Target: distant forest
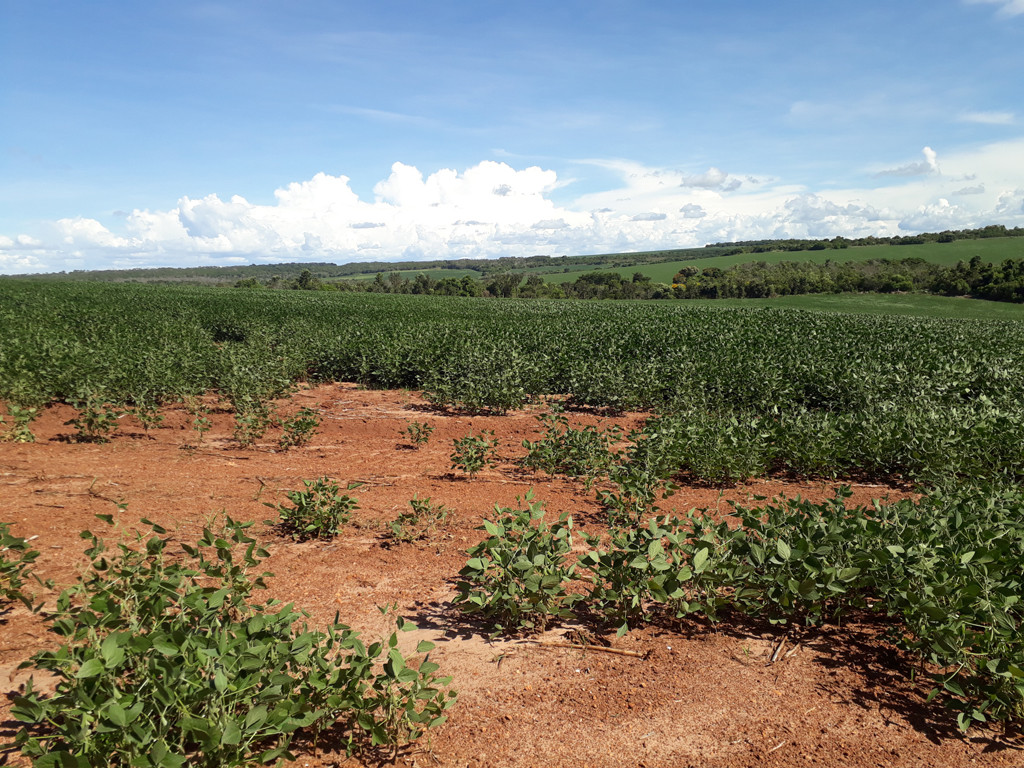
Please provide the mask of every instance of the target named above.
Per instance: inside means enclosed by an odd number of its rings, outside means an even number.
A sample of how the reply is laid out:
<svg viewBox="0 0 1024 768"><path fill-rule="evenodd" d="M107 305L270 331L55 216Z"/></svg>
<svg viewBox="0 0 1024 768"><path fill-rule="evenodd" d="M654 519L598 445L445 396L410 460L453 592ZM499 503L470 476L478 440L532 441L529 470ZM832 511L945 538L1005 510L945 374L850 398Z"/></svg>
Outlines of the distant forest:
<svg viewBox="0 0 1024 768"><path fill-rule="evenodd" d="M1024 259L1007 259L997 266L975 258L947 267L913 257L895 260L875 259L861 262L823 263L785 261L777 263L753 262L724 269L717 267L685 267L677 273L671 285L656 282L638 272L629 279L612 270L582 274L574 282L561 284L545 283L540 276L506 272L481 281L468 276L437 279L421 274L409 280L397 272L379 273L373 281L324 283L307 271L289 285L276 280L265 286L252 278L239 281L235 287L253 289L282 288L352 291L377 293L496 297L502 298L665 299L767 298L790 295L865 292L887 293L922 292L947 296L966 296L997 301L1024 302Z"/></svg>
<svg viewBox="0 0 1024 768"><path fill-rule="evenodd" d="M946 230L942 232L903 236L850 238L840 237L819 240L807 239L783 239L742 241L710 244L706 248L720 248L731 249L731 253L760 253L786 251L815 251L853 247L880 245L916 245L934 242L947 243L958 240L1024 236L1024 227L1008 228L1002 225L990 225L982 228L961 230Z"/></svg>
<svg viewBox="0 0 1024 768"><path fill-rule="evenodd" d="M289 263L227 267L202 267L70 272L30 276L36 279L229 284L241 289L333 290L384 293L535 298L625 299L760 298L803 294L916 291L949 296L968 296L999 301L1024 302L1024 260L1008 259L998 266L975 259L952 266L937 265L918 257L818 263L809 261L751 262L729 267L684 267L675 274L671 284L659 283L637 271L631 279L613 270L674 261L691 261L715 256L836 250L864 246L948 243L955 240L1024 237L1024 228L992 225L981 228L889 237L759 240L709 244L703 248L585 256L543 256L444 260L421 262ZM559 284L546 282L543 275L579 271L582 266L596 268L573 281ZM436 278L425 273L445 270L464 274Z"/></svg>
<svg viewBox="0 0 1024 768"><path fill-rule="evenodd" d="M242 279L254 279L262 281L295 279L304 271L321 280L367 277L380 273L433 271L437 270L472 271L484 276L519 270L528 270L551 273L577 270L582 267L606 268L702 258L736 251L727 246L708 246L704 248L583 256L559 256L503 257L495 259L465 259L394 262L362 262L339 264L324 262L295 262L230 266L221 266L144 268L120 270L84 270L19 276L46 279L126 282L229 283Z"/></svg>
<svg viewBox="0 0 1024 768"><path fill-rule="evenodd" d="M478 279L468 276L435 279L423 273L408 278L398 271L378 272L372 281L346 281L327 283L308 270L292 281L275 278L264 284L252 277L236 282L238 288L286 288L312 290L336 290L381 293L518 298L653 299L767 298L790 295L865 292L922 292L947 296L962 296L1019 303L1024 301L1024 259L1007 259L997 266L977 258L951 266L935 264L911 255L904 258L841 262L784 261L775 263L755 261L726 268L687 266L675 274L671 284L659 283L637 271L631 279L609 269L582 274L573 282L557 284L545 282L541 274L503 271ZM837 237L831 240L793 240L738 243L732 249L721 243L713 246L719 255L789 251L817 251L887 243L881 238L846 239ZM973 238L1024 236L1024 230L993 226L982 229L919 235L912 238L890 238L890 245L910 245Z"/></svg>

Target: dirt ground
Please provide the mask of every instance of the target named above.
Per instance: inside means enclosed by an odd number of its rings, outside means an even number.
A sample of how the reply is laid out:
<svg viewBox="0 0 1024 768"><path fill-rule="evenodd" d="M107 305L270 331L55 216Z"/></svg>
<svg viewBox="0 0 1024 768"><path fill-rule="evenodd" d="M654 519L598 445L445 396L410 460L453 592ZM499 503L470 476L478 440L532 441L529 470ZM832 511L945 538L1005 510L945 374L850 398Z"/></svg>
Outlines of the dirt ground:
<svg viewBox="0 0 1024 768"><path fill-rule="evenodd" d="M145 516L177 532L179 540L191 540L222 509L236 519L262 521L273 514L262 502L284 502L284 492L321 475L364 484L352 493L360 502L351 524L333 541L296 542L261 524L254 529L270 550L270 593L307 609L314 625L340 619L372 636L386 628L377 606L392 604L419 626L404 642L432 639L439 645L432 656L460 694L447 722L400 757L400 764L424 766L647 766L1023 766L1024 744L994 728L960 736L947 714L925 702L926 690L905 680L910 661L879 638L884 627L869 618L811 633L782 662L766 664L782 630L733 621L646 627L616 639L613 629L597 625L557 627L535 639L550 643L581 630L635 656L553 647L517 640L493 640L452 606L455 578L466 559L465 550L484 536L476 528L497 504L511 506L531 488L552 516L571 512L577 526L597 533L602 527L602 512L581 483L518 469L522 439L538 437L537 408L492 418L433 411L415 392L362 390L351 384L301 390L279 406L286 414L305 404L322 409L322 425L310 445L282 453L273 432L255 448L241 449L231 441L232 417L226 410L213 410L211 430L198 448L184 409L166 409L164 425L147 436L131 416L122 417L117 434L105 445L72 442L71 408L52 406L33 425L37 443L0 445L0 517L42 552L35 571L65 587L85 563L80 529L103 530L94 514L112 514L127 528ZM823 482L786 482L770 478L731 488L686 487L662 504L665 509L713 508L727 513L729 500L752 501L754 496L798 495L816 500L833 495ZM0 623L0 689L11 695L28 679L17 665L34 652L56 644L39 619L18 606ZM383 531L416 493L455 509L454 519L429 541L389 546ZM494 430L502 461L469 480L450 468L451 441L472 431ZM906 491L856 483L850 504L904 496ZM427 446L414 450L404 432L412 420L430 423L436 428ZM299 755L298 766L362 765L358 760L323 753ZM573 423L641 424L640 413L609 419L592 414L570 414ZM6 743L17 730L6 699L0 701L0 738ZM16 751L7 750L0 763L23 764Z"/></svg>

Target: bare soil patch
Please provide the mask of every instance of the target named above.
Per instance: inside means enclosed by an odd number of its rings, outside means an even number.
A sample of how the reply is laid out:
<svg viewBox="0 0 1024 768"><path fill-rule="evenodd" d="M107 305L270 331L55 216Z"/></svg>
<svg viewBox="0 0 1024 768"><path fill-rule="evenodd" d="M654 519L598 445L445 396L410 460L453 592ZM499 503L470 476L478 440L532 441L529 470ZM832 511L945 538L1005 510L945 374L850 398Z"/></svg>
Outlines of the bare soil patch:
<svg viewBox="0 0 1024 768"><path fill-rule="evenodd" d="M869 618L806 634L793 653L774 665L766 664L782 630L746 622L727 621L717 627L699 622L647 627L617 639L612 628L587 624L554 628L538 638L543 642L588 639L636 656L554 647L513 640L489 640L485 629L465 620L452 605L455 578L466 560L465 550L483 536L476 528L496 505L511 506L531 488L552 516L571 512L578 527L595 532L603 527L602 511L580 483L523 471L516 466L523 439L539 435L535 409L499 416L471 416L434 411L414 392L362 390L350 384L302 390L278 405L285 414L314 403L322 410L322 424L311 445L281 453L271 437L252 449L240 449L231 442L232 415L223 409L211 412L212 429L197 448L185 409L167 409L163 427L146 434L128 415L109 444L70 442L72 409L52 406L33 425L36 444L0 444L0 517L42 552L36 572L64 587L86 563L78 531L104 529L95 514L112 514L128 529L147 516L192 541L220 510L239 520L263 520L273 515L263 502L284 502L284 494L321 475L365 484L353 492L361 505L343 534L331 541L296 542L261 524L255 532L270 550L271 594L309 610L314 625L340 619L372 635L385 629L377 606L392 604L421 627L407 640L431 639L439 644L433 655L460 694L448 722L412 748L399 762L421 766L721 766L1023 766L1024 751L996 730L978 729L964 739L943 713L924 701L925 689L905 680L909 661L881 639L884 626ZM832 497L831 484L766 479L724 489L689 486L663 503L664 509L715 508L727 515L729 499L755 505L754 496L798 495L816 500ZM0 623L0 690L12 695L28 678L17 666L34 652L56 644L38 617L14 607ZM430 541L389 545L383 531L417 493L456 510L454 519ZM502 460L470 481L449 467L453 439L483 429L494 430ZM850 504L906 497L908 490L854 483ZM376 763L324 752L300 754L296 766L352 766ZM571 414L572 423L638 425L644 415ZM414 451L404 431L412 420L436 427L428 445ZM0 702L0 737L7 741L16 730L6 698ZM7 764L20 764L17 752L6 753Z"/></svg>

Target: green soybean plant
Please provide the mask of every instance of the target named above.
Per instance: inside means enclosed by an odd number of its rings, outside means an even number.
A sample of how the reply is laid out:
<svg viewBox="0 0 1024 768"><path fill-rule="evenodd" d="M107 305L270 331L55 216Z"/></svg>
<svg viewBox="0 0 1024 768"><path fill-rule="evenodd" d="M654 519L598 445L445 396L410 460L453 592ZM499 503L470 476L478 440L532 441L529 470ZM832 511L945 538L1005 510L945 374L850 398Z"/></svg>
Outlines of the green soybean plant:
<svg viewBox="0 0 1024 768"><path fill-rule="evenodd" d="M422 499L417 495L409 501L410 510L401 512L389 525L390 536L397 542L410 542L429 538L438 528L447 522L452 511L440 503L432 502L430 496Z"/></svg>
<svg viewBox="0 0 1024 768"><path fill-rule="evenodd" d="M234 408L234 423L233 438L241 447L248 447L254 445L256 441L263 437L274 422L273 405L267 401L260 398L247 397L237 399L233 402Z"/></svg>
<svg viewBox="0 0 1024 768"><path fill-rule="evenodd" d="M323 631L309 629L304 612L275 600L256 602L254 592L265 588L266 575L255 570L268 555L246 531L252 524L226 519L221 528L206 528L197 542L172 552L173 540L161 526L144 520L152 532L120 544L112 554L98 536L86 530L91 568L76 585L62 592L48 621L63 645L37 654L25 666L56 678L56 691L48 695L36 690L31 681L15 700L12 713L23 725L14 742L36 766L147 766L167 768L263 765L296 759L290 745L299 732L310 735L313 747L326 730L351 752L367 743L399 746L441 722L456 696L427 657L418 666L398 649L397 634L366 647L358 634L336 619Z"/></svg>
<svg viewBox="0 0 1024 768"><path fill-rule="evenodd" d="M101 397L91 393L73 403L80 413L64 424L76 427L77 433L76 439L81 442L105 443L109 441L108 435L117 429L118 420L123 413Z"/></svg>
<svg viewBox="0 0 1024 768"><path fill-rule="evenodd" d="M585 488L589 491L594 482L607 473L614 460L611 445L620 438L621 429L616 426L603 430L588 425L580 429L570 428L567 418L558 410L537 417L545 429L544 435L536 441L524 440L523 446L528 452L521 462L524 467L543 471L550 475L559 474L571 477L583 477Z"/></svg>
<svg viewBox="0 0 1024 768"><path fill-rule="evenodd" d="M572 607L581 597L568 591L568 583L572 580L576 565L567 561L572 549L572 518L564 514L550 526L545 523L543 505L529 492L524 499L517 499L521 509L495 507L495 520L485 520L480 529L487 533L487 538L469 550L469 560L461 571L455 601L468 614L481 616L493 625L495 634L542 631L553 621L573 617Z"/></svg>
<svg viewBox="0 0 1024 768"><path fill-rule="evenodd" d="M406 431L415 449L427 444L435 428L434 425L424 422L419 422L413 421L408 423Z"/></svg>
<svg viewBox="0 0 1024 768"><path fill-rule="evenodd" d="M451 455L452 469L462 469L471 480L480 470L494 465L496 450L499 442L494 438L493 431L485 430L478 435L470 434L453 440L454 449Z"/></svg>
<svg viewBox="0 0 1024 768"><path fill-rule="evenodd" d="M35 442L35 436L31 430L30 423L38 416L39 408L20 406L14 403L7 403L8 414L13 423L0 435L0 440L17 443ZM4 419L0 415L0 425L4 425Z"/></svg>
<svg viewBox="0 0 1024 768"><path fill-rule="evenodd" d="M6 605L15 601L20 602L30 609L34 608L32 598L23 588L29 578L35 578L32 572L32 566L40 553L31 547L26 539L11 535L9 523L0 523L0 609L6 609Z"/></svg>
<svg viewBox="0 0 1024 768"><path fill-rule="evenodd" d="M212 423L209 418L210 409L197 398L191 396L187 396L183 399L188 412L192 417L191 426L197 437L197 444L202 445L204 434L211 429Z"/></svg>
<svg viewBox="0 0 1024 768"><path fill-rule="evenodd" d="M315 435L317 429L320 425L320 415L315 407L302 407L292 418L281 421L282 433L278 442L279 448L286 451L294 447L300 447L309 443Z"/></svg>
<svg viewBox="0 0 1024 768"><path fill-rule="evenodd" d="M691 568L683 563L679 546L682 540L677 527L667 522L667 518L651 518L646 526L618 528L611 530L608 542L603 542L600 536L584 534L584 538L593 549L579 559L580 569L588 572L591 585L588 603L617 624L619 636L628 631L630 623L650 621L654 604L664 605L683 594L682 587L693 575Z"/></svg>
<svg viewBox="0 0 1024 768"><path fill-rule="evenodd" d="M337 483L325 476L314 480L304 481L304 490L286 492L291 505L276 505L268 502L264 505L278 511L279 519L276 523L289 532L293 539L300 540L315 538L326 539L333 538L349 520L353 511L358 508L356 499L342 493ZM363 483L348 483L347 491L359 488ZM267 524L275 524L274 520Z"/></svg>
<svg viewBox="0 0 1024 768"><path fill-rule="evenodd" d="M135 400L134 405L128 410L139 422L143 428L148 439L150 430L158 427L164 422L164 417L159 411L159 405L157 401L150 397L141 397Z"/></svg>
<svg viewBox="0 0 1024 768"><path fill-rule="evenodd" d="M449 688L453 678L438 676L439 665L429 660L429 654L436 644L425 640L418 642L415 653L424 655L417 665L412 665L399 649L399 633L414 631L416 626L395 613L396 605L378 608L383 615L394 617L394 630L385 641L373 644L367 649L366 658L372 660L383 657L384 661L374 676L368 678L364 684L355 721L370 735L373 746L392 747L391 762L395 762L401 745L419 738L429 729L443 723L447 717L445 713L455 702L457 694Z"/></svg>

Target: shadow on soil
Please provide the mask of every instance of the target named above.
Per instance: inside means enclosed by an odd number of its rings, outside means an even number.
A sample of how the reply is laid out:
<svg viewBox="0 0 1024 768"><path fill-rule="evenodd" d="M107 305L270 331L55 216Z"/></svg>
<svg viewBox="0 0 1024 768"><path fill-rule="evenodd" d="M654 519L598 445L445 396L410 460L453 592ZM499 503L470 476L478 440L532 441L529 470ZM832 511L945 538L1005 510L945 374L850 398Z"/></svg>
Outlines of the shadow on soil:
<svg viewBox="0 0 1024 768"><path fill-rule="evenodd" d="M928 702L925 698L930 685L911 655L896 648L884 638L889 623L882 617L866 614L849 618L842 627L829 626L821 628L790 627L788 635L785 628L737 615L725 615L718 624L697 620L654 622L661 633L694 640L715 632L740 639L772 639L775 643L786 636L785 652L800 644L799 652L812 654L813 663L828 669L852 671L858 679L854 685L850 685L850 675L844 675L818 685L818 689L830 698L866 710L877 710L888 724L909 726L937 745L947 741L967 740L983 747L985 753L1024 752L1024 743L1018 730L998 726L974 729L965 736L956 727L955 715L938 701ZM466 615L450 602L433 601L420 605L411 618L422 628L428 628L465 640L475 637L490 638L494 627L485 621ZM584 638L591 642L606 644L616 629L598 615L584 614L570 626L570 636ZM788 663L784 652L776 665ZM910 675L916 671L920 682L913 682Z"/></svg>
<svg viewBox="0 0 1024 768"><path fill-rule="evenodd" d="M884 638L891 624L883 617L870 614L848 616L845 625L815 628L795 627L786 628L740 615L724 615L717 625L697 619L661 623L664 632L692 639L715 632L739 639L772 638L774 643L787 637L786 651L798 644L813 655L813 662L827 669L853 671L860 680L859 684L851 687L848 675L818 685L819 690L831 698L867 710L878 710L888 725L906 724L937 745L945 741L967 741L984 746L984 752L1024 751L1024 740L1018 730L999 726L974 728L966 736L957 729L955 715L938 701L928 702L925 697L931 686L912 655L896 648ZM787 658L784 652L777 664L785 664ZM920 682L914 683L910 676L916 672Z"/></svg>

